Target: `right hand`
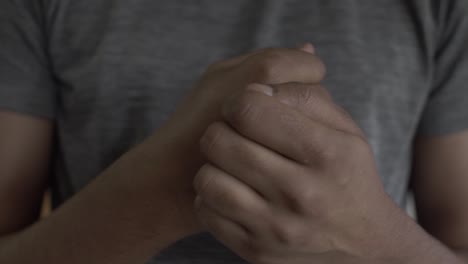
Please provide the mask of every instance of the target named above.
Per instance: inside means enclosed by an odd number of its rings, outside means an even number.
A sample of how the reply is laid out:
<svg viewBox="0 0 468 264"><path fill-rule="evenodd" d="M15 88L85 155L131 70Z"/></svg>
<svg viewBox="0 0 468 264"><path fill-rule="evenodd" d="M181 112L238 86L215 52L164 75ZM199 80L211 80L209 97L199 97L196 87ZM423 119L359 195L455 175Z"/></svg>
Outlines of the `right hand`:
<svg viewBox="0 0 468 264"><path fill-rule="evenodd" d="M199 150L199 140L208 126L212 123L221 119L221 106L233 96L244 91L248 84L257 83L270 85L291 83L318 84L325 76L325 66L314 53L313 48L310 44L298 49L276 48L263 49L245 55L212 64L202 76L196 87L191 91L178 107L176 111L154 138L160 142L158 146L162 144L175 152L174 157L180 170L176 173L171 173L157 176L163 178L163 188L168 193L167 202L175 206L181 214L180 218L185 219L185 226L197 222L193 209L193 204L195 193L192 186L193 178L200 167L204 164L204 160ZM145 145L155 147L154 143Z"/></svg>

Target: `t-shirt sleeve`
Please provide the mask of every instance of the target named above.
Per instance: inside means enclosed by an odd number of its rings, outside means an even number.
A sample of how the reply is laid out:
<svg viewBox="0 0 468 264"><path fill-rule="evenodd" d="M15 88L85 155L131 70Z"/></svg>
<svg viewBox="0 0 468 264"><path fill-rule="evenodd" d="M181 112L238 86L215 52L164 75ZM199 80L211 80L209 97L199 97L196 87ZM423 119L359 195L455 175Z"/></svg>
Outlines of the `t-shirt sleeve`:
<svg viewBox="0 0 468 264"><path fill-rule="evenodd" d="M431 92L427 100L425 108L422 114L418 133L422 135L433 135L453 133L463 130L468 129L468 1L464 0L451 0L449 1L438 1L436 21L437 29L436 51L434 57L434 66Z"/></svg>
<svg viewBox="0 0 468 264"><path fill-rule="evenodd" d="M56 90L50 69L50 65L47 54L46 23L41 11L41 0L0 0L0 110L8 110L52 119L55 117L56 99Z"/></svg>

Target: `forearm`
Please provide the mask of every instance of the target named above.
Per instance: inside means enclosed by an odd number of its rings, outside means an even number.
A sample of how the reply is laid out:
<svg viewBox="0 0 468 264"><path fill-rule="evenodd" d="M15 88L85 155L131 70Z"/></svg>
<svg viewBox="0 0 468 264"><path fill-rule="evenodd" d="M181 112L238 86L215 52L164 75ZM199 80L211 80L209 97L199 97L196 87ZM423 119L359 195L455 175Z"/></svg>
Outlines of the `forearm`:
<svg viewBox="0 0 468 264"><path fill-rule="evenodd" d="M442 263L459 264L463 264L468 263L466 256L466 252L452 250L432 236L416 223L408 217L404 216L407 220L407 224L401 225L398 236L400 237L399 245L402 246L394 252L405 255L403 263L408 264L438 264Z"/></svg>
<svg viewBox="0 0 468 264"><path fill-rule="evenodd" d="M459 252L450 250L449 248L435 240L436 239L432 239L431 246L427 248L419 254L417 258L416 258L411 262L409 263L414 264L430 264L435 263L433 264L441 263L460 264L464 264L468 263L468 259L466 253L462 254Z"/></svg>
<svg viewBox="0 0 468 264"><path fill-rule="evenodd" d="M172 189L160 188L166 184L163 179L181 177L193 168L180 166L181 156L173 145L170 152L160 144L171 144L165 140L149 139L154 141L151 147L141 146L126 155L99 176L83 190L44 220L19 233L0 241L0 263L120 263L144 263L150 257L180 238L190 233L194 227L182 221L186 219L178 206L166 201ZM157 177L163 174L167 177Z"/></svg>

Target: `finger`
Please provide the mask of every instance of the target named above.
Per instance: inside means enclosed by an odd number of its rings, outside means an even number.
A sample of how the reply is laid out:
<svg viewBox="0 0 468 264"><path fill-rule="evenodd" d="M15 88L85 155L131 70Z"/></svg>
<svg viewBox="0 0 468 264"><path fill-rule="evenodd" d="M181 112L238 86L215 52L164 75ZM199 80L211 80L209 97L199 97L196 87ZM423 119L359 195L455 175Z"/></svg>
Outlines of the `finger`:
<svg viewBox="0 0 468 264"><path fill-rule="evenodd" d="M269 215L269 210L267 202L247 185L221 170L209 164L205 164L199 171L195 177L194 182L194 187L198 195L204 203L225 217L237 223L253 233L257 233L262 232L263 220L267 219Z"/></svg>
<svg viewBox="0 0 468 264"><path fill-rule="evenodd" d="M215 68L222 69L227 69L238 65L243 62L250 57L257 54L274 50L276 48L261 48L263 49L258 49L247 53L242 55L236 56L235 57L219 61L213 64ZM312 54L315 54L315 49L312 44L308 43L305 44L300 46L297 50L298 50Z"/></svg>
<svg viewBox="0 0 468 264"><path fill-rule="evenodd" d="M340 107L334 103L332 97L324 87L318 84L286 83L287 84L273 85L274 95L279 101L296 109L311 119L316 120L333 128L358 135L364 135L361 130L352 119L350 115ZM262 89L270 89L260 84L253 84L250 88L258 91Z"/></svg>
<svg viewBox="0 0 468 264"><path fill-rule="evenodd" d="M304 245L308 245L308 242L301 242L295 246L290 244L286 241L279 240L273 232L269 238L259 238L253 235L247 230L240 225L209 207L202 199L196 199L195 206L197 213L197 217L204 227L219 241L244 259L249 260L253 263L284 263L288 260L294 260L300 263L308 263L304 261L313 257L315 252L310 252L310 247L304 248ZM320 244L328 240L324 236ZM319 245L319 249L324 248Z"/></svg>
<svg viewBox="0 0 468 264"><path fill-rule="evenodd" d="M201 151L206 157L208 161L239 180L257 192L267 200L272 206L289 207L289 200L285 198L285 189L291 189L288 185L297 184L304 186L314 180L309 175L305 168L279 154L244 137L235 131L225 123L214 123L205 132L201 140Z"/></svg>
<svg viewBox="0 0 468 264"><path fill-rule="evenodd" d="M249 82L256 82L266 84L278 84L291 82L310 83L318 83L323 80L325 73L325 67L322 61L315 55L302 50L296 49L276 48L278 49L269 49L248 57L238 65L236 69L239 71L241 76L246 76Z"/></svg>
<svg viewBox="0 0 468 264"><path fill-rule="evenodd" d="M249 232L244 228L237 223L223 216L217 212L206 205L201 199L197 198L195 201L195 208L197 216L200 221L211 234L217 239L229 248L233 250L239 249L249 241Z"/></svg>
<svg viewBox="0 0 468 264"><path fill-rule="evenodd" d="M310 43L306 43L302 45L299 48L299 49L309 53L314 54L316 53L315 47Z"/></svg>
<svg viewBox="0 0 468 264"><path fill-rule="evenodd" d="M329 127L318 121L310 118L295 109L280 102L273 97L254 91L247 91L227 104L223 108L223 117L234 129L244 136L272 150L282 154L300 163L310 165L325 158L329 158L331 154L335 154L338 146L344 143L344 138L347 134L342 131Z"/></svg>
<svg viewBox="0 0 468 264"><path fill-rule="evenodd" d="M260 49L249 52L245 54L226 59L220 60L210 65L210 66L207 71L218 70L226 70L238 65L244 61L248 58L254 55L265 51L268 48L263 48L265 49Z"/></svg>

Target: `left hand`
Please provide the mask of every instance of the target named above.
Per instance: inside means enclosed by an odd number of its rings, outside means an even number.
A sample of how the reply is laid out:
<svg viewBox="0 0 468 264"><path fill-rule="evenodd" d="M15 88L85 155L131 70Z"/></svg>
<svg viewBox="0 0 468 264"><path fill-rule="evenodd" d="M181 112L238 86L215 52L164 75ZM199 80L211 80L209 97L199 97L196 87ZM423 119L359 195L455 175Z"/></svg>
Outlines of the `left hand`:
<svg viewBox="0 0 468 264"><path fill-rule="evenodd" d="M363 133L345 111L335 104L324 88L318 85L296 84L274 85L273 96L267 85L250 84L245 92L224 107L223 116L225 122L218 122L209 127L201 140L201 148L209 163L202 167L195 178L194 185L198 195L194 205L201 222L214 236L239 255L252 263L263 264L289 263L396 263L406 263L410 257L405 250L410 246L402 238L412 221L394 204L385 192L377 172L372 151ZM268 95L258 91L267 91Z"/></svg>

